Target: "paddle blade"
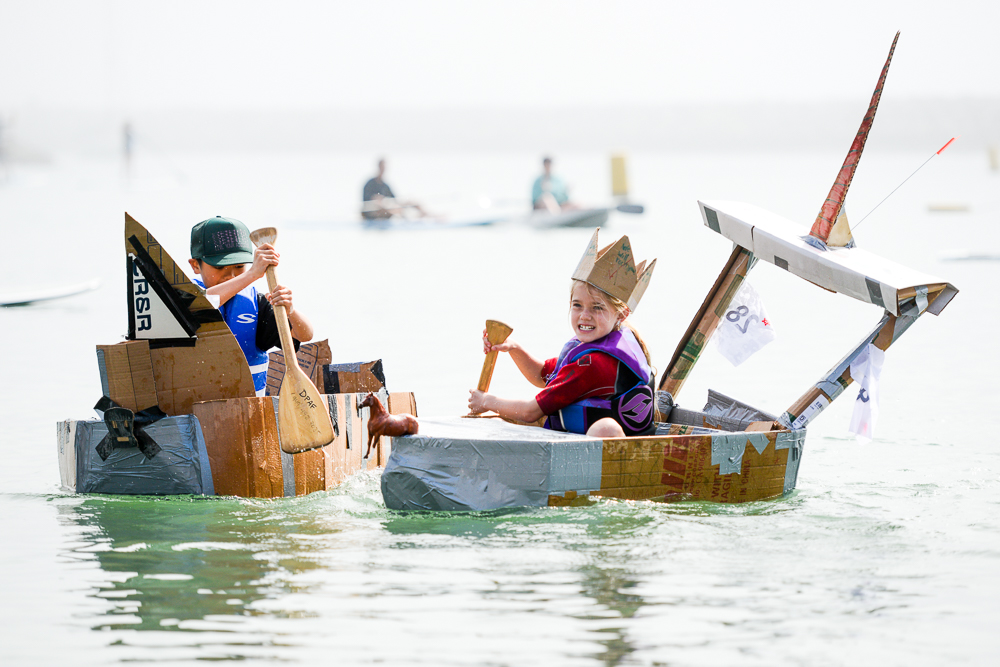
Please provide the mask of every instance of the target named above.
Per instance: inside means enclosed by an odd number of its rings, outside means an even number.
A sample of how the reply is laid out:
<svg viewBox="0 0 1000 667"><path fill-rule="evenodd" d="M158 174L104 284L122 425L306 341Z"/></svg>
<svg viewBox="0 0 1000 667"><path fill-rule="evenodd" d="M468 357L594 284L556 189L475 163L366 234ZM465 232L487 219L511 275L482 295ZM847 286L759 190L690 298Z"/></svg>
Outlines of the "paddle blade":
<svg viewBox="0 0 1000 667"><path fill-rule="evenodd" d="M305 373L294 364L288 364L279 393L278 421L281 449L288 453L297 453L324 446L332 442L334 435L333 428L326 401Z"/></svg>
<svg viewBox="0 0 1000 667"><path fill-rule="evenodd" d="M496 345L504 342L513 331L511 327L502 322L493 320L486 320L487 337L490 343ZM481 391L487 391L490 383L495 366L497 356L497 352L490 352L486 356L480 378L477 388Z"/></svg>
<svg viewBox="0 0 1000 667"><path fill-rule="evenodd" d="M250 233L250 238L254 245L259 246L266 243L273 245L277 236L277 230L272 227L264 227L266 228L257 229Z"/></svg>

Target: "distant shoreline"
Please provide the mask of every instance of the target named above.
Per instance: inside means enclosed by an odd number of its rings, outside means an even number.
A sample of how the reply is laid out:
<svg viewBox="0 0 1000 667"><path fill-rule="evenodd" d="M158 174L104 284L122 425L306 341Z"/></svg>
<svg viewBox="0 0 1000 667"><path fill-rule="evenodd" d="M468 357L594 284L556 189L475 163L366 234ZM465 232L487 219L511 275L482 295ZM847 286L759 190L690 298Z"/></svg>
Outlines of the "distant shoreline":
<svg viewBox="0 0 1000 667"><path fill-rule="evenodd" d="M0 110L5 123L3 154L12 162L68 152L95 155L121 154L123 125L127 120L134 130L136 149L167 153L197 151L228 152L232 151L381 152L408 151L533 151L616 150L661 152L708 151L774 151L839 149L850 144L869 102L865 100L797 103L756 102L680 104L665 106L542 108L404 108L249 111L174 109L136 111L52 109ZM887 150L933 150L953 135L963 136L952 150L980 150L1000 144L1000 98L956 99L898 99L887 95L882 100L870 141Z"/></svg>

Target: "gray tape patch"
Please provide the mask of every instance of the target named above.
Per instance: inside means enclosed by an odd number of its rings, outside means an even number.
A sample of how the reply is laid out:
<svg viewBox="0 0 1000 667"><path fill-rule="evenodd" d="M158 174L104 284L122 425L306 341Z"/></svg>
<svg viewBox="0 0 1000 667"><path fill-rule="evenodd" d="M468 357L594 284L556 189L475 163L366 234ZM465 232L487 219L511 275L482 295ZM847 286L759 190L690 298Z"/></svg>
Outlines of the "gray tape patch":
<svg viewBox="0 0 1000 667"><path fill-rule="evenodd" d="M712 464L721 466L718 474L722 475L735 473L739 474L742 466L742 460L748 440L747 433L716 435L712 437Z"/></svg>
<svg viewBox="0 0 1000 667"><path fill-rule="evenodd" d="M783 489L783 493L788 493L795 488L797 481L797 474L803 450L805 435L804 429L798 431L782 432L777 434L776 441L776 450L788 449L789 451L786 465L786 471Z"/></svg>
<svg viewBox="0 0 1000 667"><path fill-rule="evenodd" d="M882 295L880 283L866 276L865 281L869 294L870 302L884 308L885 306Z"/></svg>
<svg viewBox="0 0 1000 667"><path fill-rule="evenodd" d="M360 361L355 363L331 364L327 365L327 368L334 372L351 372L355 373L360 372L362 364Z"/></svg>
<svg viewBox="0 0 1000 667"><path fill-rule="evenodd" d="M601 485L601 477L603 441L552 443L551 450L550 471L548 489L549 493L561 493L567 491L597 491Z"/></svg>
<svg viewBox="0 0 1000 667"><path fill-rule="evenodd" d="M708 225L714 232L721 233L717 212L707 207L703 207Z"/></svg>
<svg viewBox="0 0 1000 667"><path fill-rule="evenodd" d="M766 433L752 432L746 434L747 439L757 452L758 454L762 454L770 442Z"/></svg>
<svg viewBox="0 0 1000 667"><path fill-rule="evenodd" d="M788 261L779 257L775 256L774 259L774 265L784 270L788 270Z"/></svg>

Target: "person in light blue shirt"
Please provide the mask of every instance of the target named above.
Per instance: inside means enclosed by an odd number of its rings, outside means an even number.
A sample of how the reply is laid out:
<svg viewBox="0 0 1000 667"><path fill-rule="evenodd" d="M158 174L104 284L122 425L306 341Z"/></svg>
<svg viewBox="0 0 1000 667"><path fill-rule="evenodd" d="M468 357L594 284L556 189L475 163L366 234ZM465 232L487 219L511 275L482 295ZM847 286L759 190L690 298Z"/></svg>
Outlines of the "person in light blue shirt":
<svg viewBox="0 0 1000 667"><path fill-rule="evenodd" d="M557 213L561 211L576 208L573 204L569 202L568 189L564 181L552 173L552 161L551 157L545 157L542 162L544 171L534 182L532 189L532 204L534 209L547 210L552 213Z"/></svg>

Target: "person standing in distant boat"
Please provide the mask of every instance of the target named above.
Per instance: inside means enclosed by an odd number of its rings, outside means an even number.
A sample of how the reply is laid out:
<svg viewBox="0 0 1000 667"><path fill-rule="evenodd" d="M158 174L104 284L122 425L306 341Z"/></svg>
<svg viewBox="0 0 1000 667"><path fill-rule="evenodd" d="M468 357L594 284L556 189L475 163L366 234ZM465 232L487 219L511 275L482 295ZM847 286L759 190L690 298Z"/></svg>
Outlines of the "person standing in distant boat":
<svg viewBox="0 0 1000 667"><path fill-rule="evenodd" d="M264 396L269 359L268 350L280 346L280 338L273 308L279 305L285 307L296 350L299 342L308 342L313 336L313 326L293 305L291 289L278 284L269 294L258 293L253 283L264 276L268 266L278 266L280 256L270 244L263 244L254 249L248 228L241 221L217 216L199 223L192 228L190 265L196 275L193 281L219 300L218 308L241 348L249 364L257 396Z"/></svg>
<svg viewBox="0 0 1000 667"><path fill-rule="evenodd" d="M563 180L552 173L552 159L547 156L543 158L543 173L534 182L532 189L532 205L535 210L546 210L553 214L561 211L577 209L576 205L569 201L567 186Z"/></svg>
<svg viewBox="0 0 1000 667"><path fill-rule="evenodd" d="M391 187L383 179L386 164L384 157L377 162L378 173L366 182L363 189L363 196L362 217L369 220L384 219L403 214L404 209L410 208L415 210L423 218L426 214L418 204L410 202L402 202L396 199Z"/></svg>

